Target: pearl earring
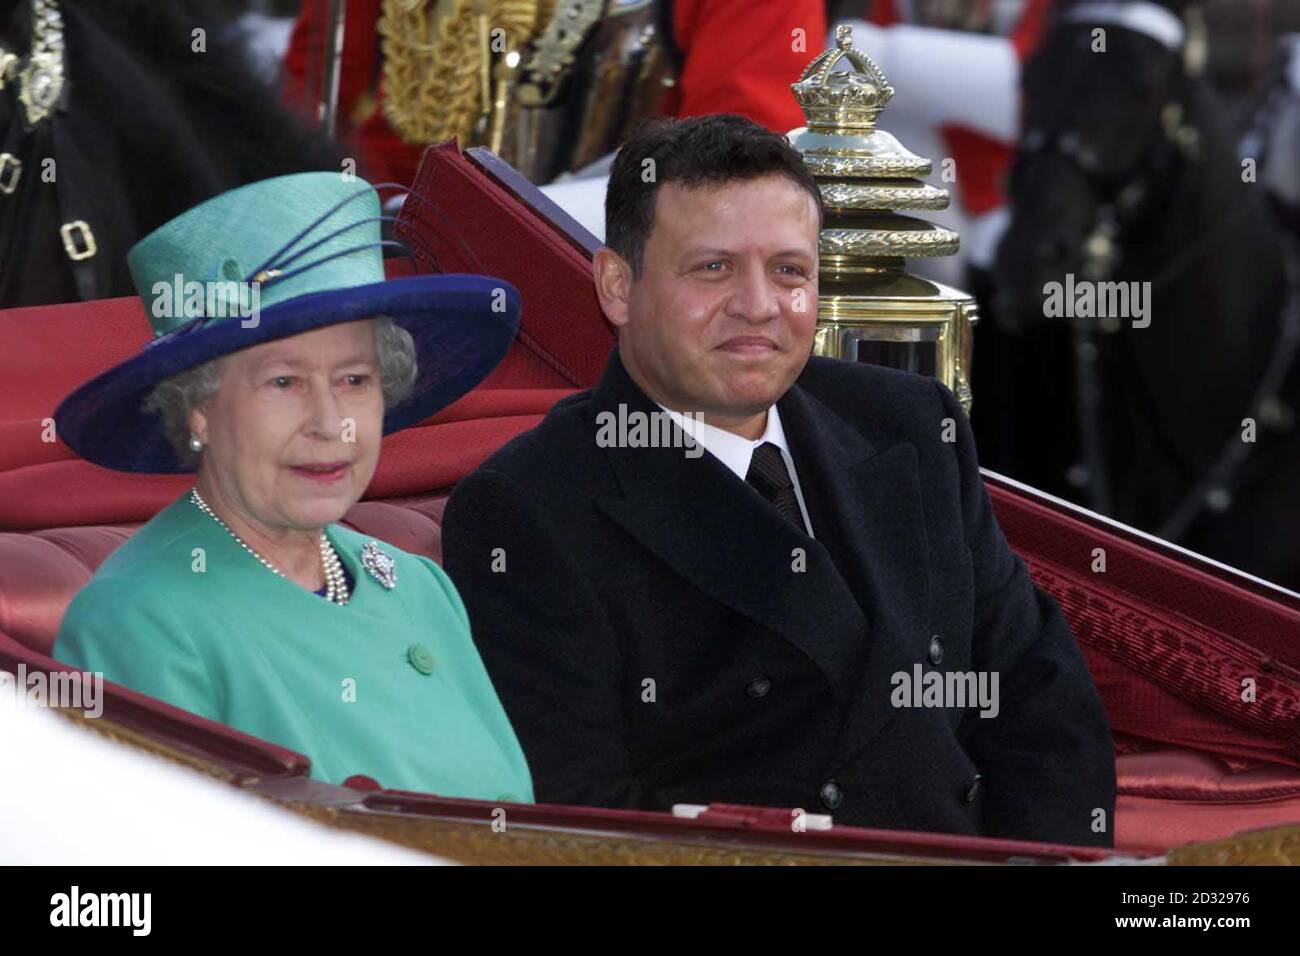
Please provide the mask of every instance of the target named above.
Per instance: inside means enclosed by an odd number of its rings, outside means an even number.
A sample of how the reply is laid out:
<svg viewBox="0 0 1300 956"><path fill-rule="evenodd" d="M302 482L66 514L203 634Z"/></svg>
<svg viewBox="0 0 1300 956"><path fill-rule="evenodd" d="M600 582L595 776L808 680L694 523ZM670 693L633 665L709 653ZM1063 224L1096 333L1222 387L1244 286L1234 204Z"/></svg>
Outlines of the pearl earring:
<svg viewBox="0 0 1300 956"><path fill-rule="evenodd" d="M192 434L188 440L188 446L191 451L195 453L202 452L204 445L203 443L196 435Z"/></svg>

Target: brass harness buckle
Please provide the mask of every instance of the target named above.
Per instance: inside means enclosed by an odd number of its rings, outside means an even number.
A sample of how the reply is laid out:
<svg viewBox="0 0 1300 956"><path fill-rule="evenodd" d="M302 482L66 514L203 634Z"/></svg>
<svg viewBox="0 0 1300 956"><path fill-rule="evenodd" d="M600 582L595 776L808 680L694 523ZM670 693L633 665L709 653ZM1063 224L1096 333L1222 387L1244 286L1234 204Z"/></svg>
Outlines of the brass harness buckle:
<svg viewBox="0 0 1300 956"><path fill-rule="evenodd" d="M69 258L75 261L79 261L93 257L97 251L97 247L91 227L84 220L76 220L64 224L59 228L65 250ZM80 247L77 241L78 235L81 240Z"/></svg>
<svg viewBox="0 0 1300 956"><path fill-rule="evenodd" d="M21 176L22 164L13 154L3 151L0 155L0 192L11 195L15 190Z"/></svg>

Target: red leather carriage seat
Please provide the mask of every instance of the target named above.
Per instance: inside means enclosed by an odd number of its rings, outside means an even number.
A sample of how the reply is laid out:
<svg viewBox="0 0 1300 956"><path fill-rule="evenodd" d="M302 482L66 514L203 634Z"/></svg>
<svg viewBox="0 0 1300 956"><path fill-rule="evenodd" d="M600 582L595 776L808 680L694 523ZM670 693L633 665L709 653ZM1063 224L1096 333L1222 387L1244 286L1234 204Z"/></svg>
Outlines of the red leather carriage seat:
<svg viewBox="0 0 1300 956"><path fill-rule="evenodd" d="M0 533L0 634L7 634L29 648L47 656L51 653L61 617L74 594L87 582L101 562L139 527L139 523L58 528L21 533ZM440 494L409 500L400 505L392 502L367 501L356 504L343 523L368 535L441 562L440 523L447 495Z"/></svg>

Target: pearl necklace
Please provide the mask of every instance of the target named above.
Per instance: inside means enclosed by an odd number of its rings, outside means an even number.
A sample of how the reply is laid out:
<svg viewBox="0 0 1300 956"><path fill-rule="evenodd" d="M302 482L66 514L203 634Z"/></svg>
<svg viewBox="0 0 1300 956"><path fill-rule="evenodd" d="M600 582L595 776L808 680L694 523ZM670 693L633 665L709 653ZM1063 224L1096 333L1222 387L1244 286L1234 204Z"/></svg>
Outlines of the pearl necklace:
<svg viewBox="0 0 1300 956"><path fill-rule="evenodd" d="M322 565L326 582L326 599L332 603L342 606L347 604L350 596L343 567L340 558L326 535L322 533L320 537L320 549ZM211 508L198 492L197 488L192 488L190 494L191 502L224 529L242 548L256 559L265 567L280 577L285 577L281 571L240 538Z"/></svg>

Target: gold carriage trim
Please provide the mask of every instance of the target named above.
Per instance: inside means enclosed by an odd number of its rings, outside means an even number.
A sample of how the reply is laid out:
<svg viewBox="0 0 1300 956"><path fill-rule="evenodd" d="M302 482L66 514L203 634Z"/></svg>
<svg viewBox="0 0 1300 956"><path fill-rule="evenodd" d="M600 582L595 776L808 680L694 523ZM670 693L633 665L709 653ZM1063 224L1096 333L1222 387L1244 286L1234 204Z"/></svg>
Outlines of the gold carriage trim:
<svg viewBox="0 0 1300 956"><path fill-rule="evenodd" d="M940 210L949 206L949 196L946 190L926 184L911 184L895 187L846 183L820 183L820 190L825 206L841 209L887 210L894 209L927 210Z"/></svg>
<svg viewBox="0 0 1300 956"><path fill-rule="evenodd" d="M895 92L875 63L852 47L851 29L841 25L835 30L836 46L818 55L804 70L791 88L808 121L809 129L818 130L873 129L876 117ZM833 69L845 59L854 71Z"/></svg>
<svg viewBox="0 0 1300 956"><path fill-rule="evenodd" d="M922 176L929 175L932 170L931 160L919 157L887 156L820 155L811 151L804 154L804 163L815 176L838 177L848 176L873 178Z"/></svg>
<svg viewBox="0 0 1300 956"><path fill-rule="evenodd" d="M884 364L935 377L951 389L969 413L971 401L972 326L979 314L970 294L903 271L907 257L937 258L955 254L961 245L957 232L902 214L898 210L943 209L949 204L946 189L920 181L933 170L929 159L915 155L887 131L876 127L876 119L894 92L881 70L865 55L852 49L850 28L836 28L836 47L819 55L790 87L808 122L788 136L818 183L826 213L819 244L819 315L813 350L815 355Z"/></svg>
<svg viewBox="0 0 1300 956"><path fill-rule="evenodd" d="M892 230L823 229L820 237L819 252L824 255L876 256L889 257L940 257L955 254L959 247L959 237L956 232L932 226L930 231Z"/></svg>

